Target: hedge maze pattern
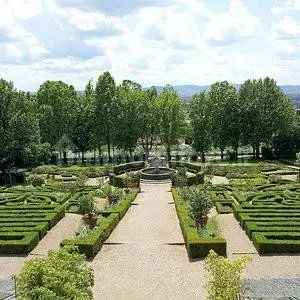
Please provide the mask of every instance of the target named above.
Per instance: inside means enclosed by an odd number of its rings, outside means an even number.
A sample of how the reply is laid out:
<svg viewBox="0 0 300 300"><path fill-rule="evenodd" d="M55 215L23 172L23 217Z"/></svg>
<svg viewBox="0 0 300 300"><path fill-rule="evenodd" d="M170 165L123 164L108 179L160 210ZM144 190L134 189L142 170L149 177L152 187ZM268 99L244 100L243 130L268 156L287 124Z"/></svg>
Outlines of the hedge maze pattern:
<svg viewBox="0 0 300 300"><path fill-rule="evenodd" d="M56 193L44 191L39 191L39 189L32 188L31 190L27 189L0 189L0 253L8 253L15 254L28 253L36 246L39 241L47 232L53 226L65 215L65 208L64 204L65 200L65 195L62 193Z"/></svg>
<svg viewBox="0 0 300 300"><path fill-rule="evenodd" d="M229 213L233 211L235 216L254 244L259 252L263 254L272 253L300 253L300 184L275 184L259 185L255 187L250 191L239 190L237 187L218 187L212 192L212 196L215 202L216 207L219 213Z"/></svg>

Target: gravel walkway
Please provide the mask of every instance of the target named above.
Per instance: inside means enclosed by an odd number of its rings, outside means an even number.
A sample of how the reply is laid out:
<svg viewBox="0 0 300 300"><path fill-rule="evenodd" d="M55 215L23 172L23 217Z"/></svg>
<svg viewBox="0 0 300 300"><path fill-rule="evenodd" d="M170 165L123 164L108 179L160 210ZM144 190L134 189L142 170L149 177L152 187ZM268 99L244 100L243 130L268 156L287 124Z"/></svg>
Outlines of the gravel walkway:
<svg viewBox="0 0 300 300"><path fill-rule="evenodd" d="M203 261L190 262L188 258L170 190L170 184L142 184L142 191L125 216L114 231L102 249L91 263L96 275L94 291L95 299L200 299L205 299L205 272L203 268Z"/></svg>

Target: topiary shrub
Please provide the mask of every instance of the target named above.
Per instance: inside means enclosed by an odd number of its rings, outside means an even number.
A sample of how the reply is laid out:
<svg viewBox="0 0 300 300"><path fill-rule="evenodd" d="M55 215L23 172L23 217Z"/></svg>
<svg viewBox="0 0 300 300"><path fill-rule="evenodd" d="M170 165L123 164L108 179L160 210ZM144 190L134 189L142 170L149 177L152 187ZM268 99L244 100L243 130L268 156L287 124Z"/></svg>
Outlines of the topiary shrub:
<svg viewBox="0 0 300 300"><path fill-rule="evenodd" d="M94 276L93 272L84 259L84 256L78 253L75 248L65 247L57 251L50 251L47 257L43 258L36 258L26 262L21 272L16 278L17 288L17 299L93 299L92 289L91 289L94 284Z"/></svg>
<svg viewBox="0 0 300 300"><path fill-rule="evenodd" d="M44 180L43 176L38 175L34 174L32 174L28 176L27 181L30 184L35 187L38 186L43 186L41 185L45 184L45 178Z"/></svg>
<svg viewBox="0 0 300 300"><path fill-rule="evenodd" d="M95 208L95 201L92 195L90 193L88 194L84 194L80 197L79 202L79 209L80 213L85 214L91 213L94 212Z"/></svg>
<svg viewBox="0 0 300 300"><path fill-rule="evenodd" d="M207 224L208 218L208 214L210 210L213 206L213 204L207 192L201 189L197 188L190 188L188 193L187 194L190 210L193 217L195 221L197 227L203 227Z"/></svg>
<svg viewBox="0 0 300 300"><path fill-rule="evenodd" d="M232 261L226 258L217 255L214 251L210 250L209 255L205 258L206 268L209 273L208 284L208 299L213 300L219 299L220 300L232 300L239 299L242 287L242 282L241 275L246 266L250 262L250 258L245 256Z"/></svg>

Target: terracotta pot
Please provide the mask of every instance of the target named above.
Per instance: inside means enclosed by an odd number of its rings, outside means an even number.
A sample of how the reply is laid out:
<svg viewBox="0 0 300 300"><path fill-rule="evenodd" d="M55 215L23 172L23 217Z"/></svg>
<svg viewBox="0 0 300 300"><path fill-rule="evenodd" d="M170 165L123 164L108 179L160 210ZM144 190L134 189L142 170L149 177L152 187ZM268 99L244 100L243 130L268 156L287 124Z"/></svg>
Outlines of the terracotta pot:
<svg viewBox="0 0 300 300"><path fill-rule="evenodd" d="M207 224L208 220L208 216L206 215L204 216L197 217L199 218L196 220L196 224L198 228L201 227L205 227Z"/></svg>
<svg viewBox="0 0 300 300"><path fill-rule="evenodd" d="M94 228L96 226L97 222L97 215L93 213L88 213L84 215L83 218L84 222L89 225L90 228Z"/></svg>

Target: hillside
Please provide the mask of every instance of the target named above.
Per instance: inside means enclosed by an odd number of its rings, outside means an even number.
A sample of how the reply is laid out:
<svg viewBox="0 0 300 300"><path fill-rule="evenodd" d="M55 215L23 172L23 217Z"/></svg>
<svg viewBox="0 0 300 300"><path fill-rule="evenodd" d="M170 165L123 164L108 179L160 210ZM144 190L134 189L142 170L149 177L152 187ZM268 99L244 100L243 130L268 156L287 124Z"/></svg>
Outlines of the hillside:
<svg viewBox="0 0 300 300"><path fill-rule="evenodd" d="M186 101L189 101L191 97L195 94L203 91L210 87L208 86L210 85L175 85L174 88L181 97L183 99ZM281 88L286 95L293 100L298 107L300 107L300 85L282 85ZM163 88L163 86L155 86L159 93ZM236 87L239 88L240 84L235 84Z"/></svg>

